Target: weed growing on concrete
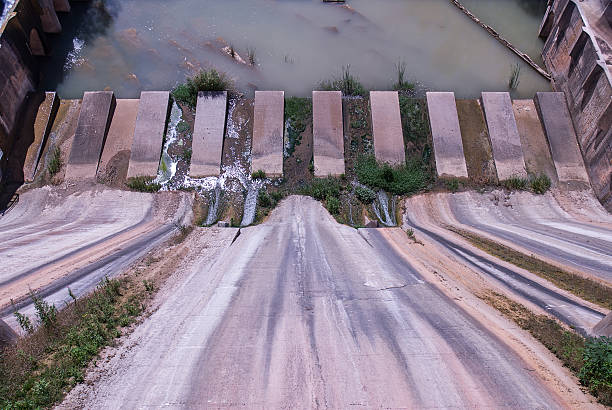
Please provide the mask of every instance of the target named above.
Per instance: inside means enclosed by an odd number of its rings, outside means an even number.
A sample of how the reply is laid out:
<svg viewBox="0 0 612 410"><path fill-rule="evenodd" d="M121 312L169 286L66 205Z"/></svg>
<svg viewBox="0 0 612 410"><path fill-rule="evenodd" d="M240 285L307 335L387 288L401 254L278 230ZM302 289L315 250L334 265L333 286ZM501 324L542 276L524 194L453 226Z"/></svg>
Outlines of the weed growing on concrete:
<svg viewBox="0 0 612 410"><path fill-rule="evenodd" d="M225 74L213 69L201 71L191 78L188 78L186 82L177 86L172 92L173 97L177 101L185 104L192 108L196 108L198 92L203 91L228 91L233 89L233 81Z"/></svg>
<svg viewBox="0 0 612 410"><path fill-rule="evenodd" d="M341 75L330 80L325 80L320 83L319 88L324 91L340 91L347 96L365 96L366 90L356 77L353 76L350 71L350 64L342 67Z"/></svg>
<svg viewBox="0 0 612 410"><path fill-rule="evenodd" d="M266 173L262 170L261 169L252 173L251 176L253 180L261 179L262 180L266 178Z"/></svg>
<svg viewBox="0 0 612 410"><path fill-rule="evenodd" d="M407 164L393 167L388 164L377 162L373 155L361 155L357 160L355 167L355 171L359 182L372 188L379 189L398 195L405 195L414 193L424 189L429 179L429 176L420 161L414 160Z"/></svg>
<svg viewBox="0 0 612 410"><path fill-rule="evenodd" d="M526 330L560 359L562 363L576 374L584 386L588 387L590 392L603 404L608 406L612 405L612 340L606 337L586 339L579 335L562 327L558 322L546 315L536 315L523 305L512 300L501 294L494 292L490 292L482 297L486 302L519 325L522 329Z"/></svg>
<svg viewBox="0 0 612 410"><path fill-rule="evenodd" d="M581 298L601 306L607 309L612 309L612 288L601 283L576 274L568 272L556 266L549 264L534 257L526 255L513 249L499 243L467 231L450 226L446 228L468 240L471 244L496 257L535 274L553 283L558 287L576 295Z"/></svg>
<svg viewBox="0 0 612 410"><path fill-rule="evenodd" d="M530 182L530 186L532 191L537 194L543 194L549 190L551 186L551 180L547 175L543 174L539 174L539 175L531 177Z"/></svg>
<svg viewBox="0 0 612 410"><path fill-rule="evenodd" d="M528 184L528 180L517 176L513 176L503 181L501 181L501 185L508 190L524 190L527 188Z"/></svg>
<svg viewBox="0 0 612 410"><path fill-rule="evenodd" d="M134 191L145 192L151 193L159 191L161 185L153 182L152 183L153 179L149 177L134 177L129 179L126 183L127 187Z"/></svg>
<svg viewBox="0 0 612 410"><path fill-rule="evenodd" d="M513 64L511 68L511 72L508 84L508 89L513 90L517 89L520 83L520 66L517 62L517 64Z"/></svg>
<svg viewBox="0 0 612 410"><path fill-rule="evenodd" d="M62 163L61 155L61 151L59 147L54 147L53 151L52 152L51 160L49 162L47 169L50 175L50 176L54 176L61 169Z"/></svg>
<svg viewBox="0 0 612 410"><path fill-rule="evenodd" d="M413 243L422 245L423 247L424 245L424 243L418 239L417 239L413 228L409 228L406 232L406 233L408 237Z"/></svg>

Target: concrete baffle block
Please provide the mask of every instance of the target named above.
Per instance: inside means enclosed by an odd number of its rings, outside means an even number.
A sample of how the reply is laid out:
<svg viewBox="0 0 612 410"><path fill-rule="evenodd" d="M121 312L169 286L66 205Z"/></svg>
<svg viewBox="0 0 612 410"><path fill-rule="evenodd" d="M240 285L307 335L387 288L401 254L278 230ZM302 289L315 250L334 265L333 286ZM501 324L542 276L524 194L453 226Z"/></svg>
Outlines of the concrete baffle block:
<svg viewBox="0 0 612 410"><path fill-rule="evenodd" d="M141 93L131 149L127 178L141 177L153 177L157 175L163 145L163 141L167 123L170 106L170 93L167 91L143 91Z"/></svg>
<svg viewBox="0 0 612 410"><path fill-rule="evenodd" d="M399 103L399 95L397 91L370 91L370 101L373 131L374 149L376 159L393 165L400 165L405 164L405 151Z"/></svg>
<svg viewBox="0 0 612 410"><path fill-rule="evenodd" d="M99 91L95 92L85 92L82 102L73 142L68 162L66 168L65 179L74 179L93 178L96 174L99 160L104 146L105 140L115 108L116 102L113 91Z"/></svg>
<svg viewBox="0 0 612 410"><path fill-rule="evenodd" d="M498 178L501 182L512 177L521 177L523 178L527 176L520 137L515 118L511 99L509 93L505 92L482 92L482 99L485 116L491 142L493 156L497 171Z"/></svg>
<svg viewBox="0 0 612 410"><path fill-rule="evenodd" d="M584 163L566 101L565 96L563 92L538 92L535 99L537 107L545 132L560 183L569 184L577 183L578 185L589 184L589 180Z"/></svg>
<svg viewBox="0 0 612 410"><path fill-rule="evenodd" d="M283 141L284 119L284 91L256 91L255 95L252 152L252 171L263 170L269 177L281 177L283 174Z"/></svg>
<svg viewBox="0 0 612 410"><path fill-rule="evenodd" d="M535 104L533 100L514 100L512 103L517 126L520 136L525 163L528 172L534 174L544 174L548 176L555 185L558 180L555 168L551 156L549 147L544 132Z"/></svg>
<svg viewBox="0 0 612 410"><path fill-rule="evenodd" d="M24 163L23 170L24 180L27 182L32 182L35 176L42 153L44 149L56 115L59 107L60 102L56 92L46 92L44 100L39 107L34 124L34 140L28 149Z"/></svg>
<svg viewBox="0 0 612 410"><path fill-rule="evenodd" d="M192 147L192 155L189 175L195 178L211 176L217 176L220 174L227 107L227 91L221 92L200 92L198 95Z"/></svg>
<svg viewBox="0 0 612 410"><path fill-rule="evenodd" d="M342 95L340 91L313 91L312 95L313 111L313 141L314 171L315 177L337 176L345 173L343 130L342 105Z"/></svg>
<svg viewBox="0 0 612 410"><path fill-rule="evenodd" d="M108 165L119 155L125 156L124 161L129 161L130 154L138 111L139 105L139 99L116 99L116 105L115 112L112 119L98 168L98 176L105 172Z"/></svg>
<svg viewBox="0 0 612 410"><path fill-rule="evenodd" d="M453 92L428 92L426 94L433 142L437 173L439 176L458 177L467 178L468 174L465 159L456 104L455 97Z"/></svg>

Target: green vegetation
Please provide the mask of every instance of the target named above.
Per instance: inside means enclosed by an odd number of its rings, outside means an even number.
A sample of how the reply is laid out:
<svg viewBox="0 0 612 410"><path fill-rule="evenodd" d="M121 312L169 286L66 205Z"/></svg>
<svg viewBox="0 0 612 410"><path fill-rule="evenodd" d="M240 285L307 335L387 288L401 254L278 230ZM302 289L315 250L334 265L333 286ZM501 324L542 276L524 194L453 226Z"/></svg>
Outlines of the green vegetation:
<svg viewBox="0 0 612 410"><path fill-rule="evenodd" d="M371 189L367 187L357 186L354 189L354 191L355 195L359 201L366 205L371 204L376 198L376 193Z"/></svg>
<svg viewBox="0 0 612 410"><path fill-rule="evenodd" d="M601 283L576 274L571 273L531 256L526 255L520 252L501 244L473 233L450 226L446 228L468 240L471 244L484 251L498 258L535 274L549 281L558 287L576 295L586 300L608 309L612 309L612 288Z"/></svg>
<svg viewBox="0 0 612 410"><path fill-rule="evenodd" d="M339 198L332 196L328 196L325 202L325 205L330 214L334 215L338 215L340 212L341 204Z"/></svg>
<svg viewBox="0 0 612 410"><path fill-rule="evenodd" d="M190 163L191 161L192 153L192 149L190 148L184 148L183 152L181 156L181 157L185 162Z"/></svg>
<svg viewBox="0 0 612 410"><path fill-rule="evenodd" d="M253 172L251 176L253 180L260 179L262 180L266 178L266 173L262 170L261 169L254 172Z"/></svg>
<svg viewBox="0 0 612 410"><path fill-rule="evenodd" d="M319 86L320 89L326 91L341 91L346 96L363 96L366 94L366 90L356 77L353 76L350 71L350 64L342 67L341 75L330 80L322 81Z"/></svg>
<svg viewBox="0 0 612 410"><path fill-rule="evenodd" d="M549 190L551 185L551 180L546 174L540 174L536 176L532 176L530 180L530 186L532 191L537 194L543 194Z"/></svg>
<svg viewBox="0 0 612 410"><path fill-rule="evenodd" d="M396 67L397 81L393 86L393 89L398 91L410 93L414 93L415 89L415 84L407 81L405 79L406 63L400 59L395 66Z"/></svg>
<svg viewBox="0 0 612 410"><path fill-rule="evenodd" d="M177 86L172 92L172 94L176 101L183 103L192 108L196 108L198 92L203 91L222 91L231 90L233 87L233 82L225 73L221 73L214 69L201 71L191 78L188 78L186 82Z"/></svg>
<svg viewBox="0 0 612 410"><path fill-rule="evenodd" d="M361 155L357 160L355 167L355 171L359 182L374 189L380 189L398 195L403 195L415 193L425 188L429 178L426 168L422 166L421 162L414 160L405 165L393 167L388 164L377 162L373 155Z"/></svg>
<svg viewBox="0 0 612 410"><path fill-rule="evenodd" d="M54 147L53 151L52 152L51 160L49 162L47 169L50 175L50 176L54 176L61 169L62 163L61 155L61 151L59 147Z"/></svg>
<svg viewBox="0 0 612 410"><path fill-rule="evenodd" d="M499 183L505 188L509 190L524 190L527 188L528 184L528 180L517 176L514 176Z"/></svg>
<svg viewBox="0 0 612 410"><path fill-rule="evenodd" d="M460 187L460 183L458 179L457 178L453 178L451 179L445 180L445 184L448 190L454 193L458 191Z"/></svg>
<svg viewBox="0 0 612 410"><path fill-rule="evenodd" d="M285 157L291 156L295 150L296 146L300 145L302 138L302 134L306 129L312 115L312 100L305 98L292 97L285 100L285 116L286 132Z"/></svg>
<svg viewBox="0 0 612 410"><path fill-rule="evenodd" d="M517 64L512 64L510 77L508 83L508 89L513 90L517 89L520 83L520 66L517 62Z"/></svg>
<svg viewBox="0 0 612 410"><path fill-rule="evenodd" d="M428 173L433 177L432 150L429 140L430 134L430 128L426 105L421 101L400 94L399 98L403 132L406 149L406 158L409 160L420 160L426 168Z"/></svg>
<svg viewBox="0 0 612 410"><path fill-rule="evenodd" d="M161 185L157 183L154 183L152 178L148 177L133 177L128 180L126 184L128 188L135 191L152 193L160 190Z"/></svg>
<svg viewBox="0 0 612 410"><path fill-rule="evenodd" d="M73 301L60 312L35 295L31 294L36 309L38 328L24 327L28 334L0 353L0 407L21 409L50 407L62 399L66 391L83 380L85 368L101 349L109 344L121 334L120 327L128 326L141 313L144 291L138 291L126 296L127 279L112 280L104 279L93 293L86 297L77 301L73 295Z"/></svg>
<svg viewBox="0 0 612 410"><path fill-rule="evenodd" d="M575 333L565 329L553 319L546 315L536 315L524 306L498 293L490 292L482 298L506 316L512 320L538 340L560 359L562 363L576 374L584 386L588 387L590 391L603 405L612 406L612 340L606 337L586 339Z"/></svg>
<svg viewBox="0 0 612 410"><path fill-rule="evenodd" d="M190 127L188 123L186 121L182 120L177 124L176 128L177 132L182 133L189 131Z"/></svg>
<svg viewBox="0 0 612 410"><path fill-rule="evenodd" d="M300 194L310 196L318 200L325 200L330 197L334 197L339 198L342 191L343 187L339 180L335 178L331 177L325 178L317 178L313 179L311 183L301 189Z"/></svg>

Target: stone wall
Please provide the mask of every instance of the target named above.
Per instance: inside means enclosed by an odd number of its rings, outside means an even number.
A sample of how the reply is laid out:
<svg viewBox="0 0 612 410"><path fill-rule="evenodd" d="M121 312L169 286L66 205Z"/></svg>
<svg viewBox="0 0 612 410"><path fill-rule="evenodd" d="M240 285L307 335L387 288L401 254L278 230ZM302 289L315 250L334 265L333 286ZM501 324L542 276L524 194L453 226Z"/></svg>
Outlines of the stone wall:
<svg viewBox="0 0 612 410"><path fill-rule="evenodd" d="M595 193L607 209L612 211L612 63L612 3L607 0L551 0L540 29L540 36L547 39L542 54L545 63L553 78L553 89L565 93L589 176Z"/></svg>
<svg viewBox="0 0 612 410"><path fill-rule="evenodd" d="M0 28L0 93L0 148L4 154L0 165L2 169L18 135L18 122L26 104L29 94L36 90L40 78L39 65L39 59L50 53L49 39L46 33L57 33L61 31L61 25L58 18L57 11L70 11L70 3L66 0L18 0L14 5Z"/></svg>

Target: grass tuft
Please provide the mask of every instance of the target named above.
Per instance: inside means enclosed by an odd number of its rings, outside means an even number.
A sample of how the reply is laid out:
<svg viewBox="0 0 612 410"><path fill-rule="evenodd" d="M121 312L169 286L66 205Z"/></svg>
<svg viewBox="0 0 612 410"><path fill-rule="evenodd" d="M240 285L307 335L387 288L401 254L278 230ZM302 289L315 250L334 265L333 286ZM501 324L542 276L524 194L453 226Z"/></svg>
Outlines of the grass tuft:
<svg viewBox="0 0 612 410"><path fill-rule="evenodd" d="M551 186L551 180L546 174L541 174L532 177L530 181L530 186L532 191L537 194L543 194L549 190Z"/></svg>
<svg viewBox="0 0 612 410"><path fill-rule="evenodd" d="M359 182L374 189L380 189L398 195L412 194L421 190L425 187L429 179L428 173L419 160L414 160L405 165L393 167L388 164L377 162L374 155L361 155L357 160L355 167L355 171Z"/></svg>
<svg viewBox="0 0 612 410"><path fill-rule="evenodd" d="M251 176L253 180L259 179L263 179L262 180L266 178L266 173L262 170L261 169L252 173Z"/></svg>
<svg viewBox="0 0 612 410"><path fill-rule="evenodd" d="M501 185L505 188L509 190L524 190L527 188L528 184L528 180L517 176L514 176L501 182Z"/></svg>
<svg viewBox="0 0 612 410"><path fill-rule="evenodd" d="M508 83L508 89L513 90L517 89L520 83L520 66L517 62L517 64L512 64L510 77Z"/></svg>
<svg viewBox="0 0 612 410"><path fill-rule="evenodd" d="M52 152L52 156L47 168L48 172L49 172L50 176L54 176L61 169L62 163L61 155L61 151L59 147L55 147Z"/></svg>
<svg viewBox="0 0 612 410"><path fill-rule="evenodd" d="M341 75L330 80L323 81L319 84L319 88L324 91L340 91L347 96L363 96L366 94L366 90L357 78L351 74L350 65L347 65L342 67Z"/></svg>
<svg viewBox="0 0 612 410"><path fill-rule="evenodd" d="M144 177L134 177L129 179L126 184L128 188L135 191L153 193L159 191L161 185L157 183L154 183L152 178L148 177Z"/></svg>
<svg viewBox="0 0 612 410"><path fill-rule="evenodd" d="M177 86L172 92L174 99L178 102L184 103L192 108L196 108L198 92L203 91L228 91L233 89L233 82L226 74L213 69L208 70L203 70L191 78L188 78L186 82Z"/></svg>

